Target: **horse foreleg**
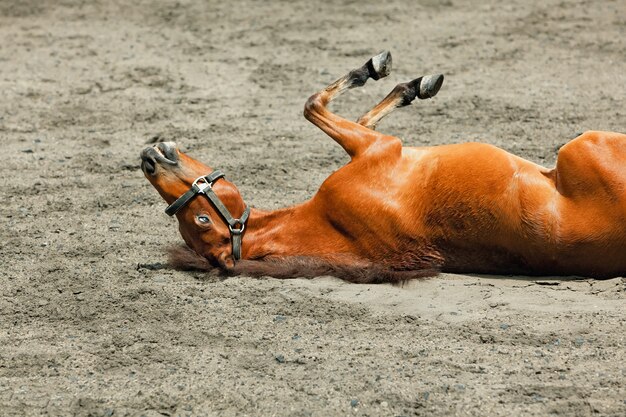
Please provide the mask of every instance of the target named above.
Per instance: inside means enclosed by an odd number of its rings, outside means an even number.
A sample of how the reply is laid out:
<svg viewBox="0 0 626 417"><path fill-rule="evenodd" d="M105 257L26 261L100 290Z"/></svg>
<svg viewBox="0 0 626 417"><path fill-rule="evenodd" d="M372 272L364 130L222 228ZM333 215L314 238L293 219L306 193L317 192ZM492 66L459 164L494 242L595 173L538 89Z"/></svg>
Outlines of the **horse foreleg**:
<svg viewBox="0 0 626 417"><path fill-rule="evenodd" d="M385 51L371 58L361 67L351 71L330 85L320 93L324 93L329 102L347 90L353 88L363 86L369 78L376 80L383 78L390 74L392 67L392 58L389 51Z"/></svg>
<svg viewBox="0 0 626 417"><path fill-rule="evenodd" d="M373 130L376 126L378 122L397 108L409 105L415 98L426 99L434 97L438 92L442 85L444 78L442 74L431 75L420 77L407 83L398 84L382 101L371 110L359 118L357 123Z"/></svg>
<svg viewBox="0 0 626 417"><path fill-rule="evenodd" d="M377 80L390 74L392 61L390 52L384 52L372 58L361 67L353 70L324 89L310 97L305 105L304 116L336 141L353 158L367 150L373 144L385 138L383 135L363 126L340 117L327 110L328 103L345 91L352 88L363 86L369 78Z"/></svg>

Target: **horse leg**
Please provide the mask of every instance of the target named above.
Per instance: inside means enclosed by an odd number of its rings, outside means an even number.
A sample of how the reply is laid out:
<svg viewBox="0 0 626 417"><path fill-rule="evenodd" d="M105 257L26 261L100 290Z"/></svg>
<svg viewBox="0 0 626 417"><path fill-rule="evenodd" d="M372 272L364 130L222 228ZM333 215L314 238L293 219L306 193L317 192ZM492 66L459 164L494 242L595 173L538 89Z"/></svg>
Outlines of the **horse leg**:
<svg viewBox="0 0 626 417"><path fill-rule="evenodd" d="M549 175L555 182L556 187L560 194L570 199L603 202L619 202L626 203L626 196L623 190L626 183L626 175L623 168L626 163L626 135L612 132L588 131L562 146L558 152L555 170ZM626 211L626 204L623 206Z"/></svg>
<svg viewBox="0 0 626 417"><path fill-rule="evenodd" d="M330 112L327 108L328 103L342 93L351 88L363 86L369 78L377 80L390 74L392 61L390 52L384 52L372 58L361 67L353 70L324 89L310 97L305 105L304 114L305 118L313 123L338 143L353 158L362 154L373 144L390 138L356 123L340 117Z"/></svg>
<svg viewBox="0 0 626 417"><path fill-rule="evenodd" d="M379 121L397 108L409 105L415 98L426 99L434 97L438 92L442 85L444 78L442 74L431 75L420 77L407 83L398 84L382 101L371 110L359 118L357 123L373 130Z"/></svg>

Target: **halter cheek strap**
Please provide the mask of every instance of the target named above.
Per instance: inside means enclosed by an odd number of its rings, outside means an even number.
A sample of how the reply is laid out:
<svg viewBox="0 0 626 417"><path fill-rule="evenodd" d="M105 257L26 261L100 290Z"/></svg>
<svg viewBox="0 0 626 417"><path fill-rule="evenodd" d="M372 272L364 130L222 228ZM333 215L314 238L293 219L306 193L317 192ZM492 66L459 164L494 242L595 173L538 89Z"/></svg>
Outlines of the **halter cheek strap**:
<svg viewBox="0 0 626 417"><path fill-rule="evenodd" d="M225 175L220 171L216 170L210 174L199 177L193 182L191 188L170 205L166 208L165 212L170 216L174 215L187 204L197 195L201 194L206 196L216 210L227 224L229 229L231 240L233 257L237 260L241 259L242 237L250 212L250 209L247 204L242 215L239 219L233 217L229 211L212 189L214 183Z"/></svg>

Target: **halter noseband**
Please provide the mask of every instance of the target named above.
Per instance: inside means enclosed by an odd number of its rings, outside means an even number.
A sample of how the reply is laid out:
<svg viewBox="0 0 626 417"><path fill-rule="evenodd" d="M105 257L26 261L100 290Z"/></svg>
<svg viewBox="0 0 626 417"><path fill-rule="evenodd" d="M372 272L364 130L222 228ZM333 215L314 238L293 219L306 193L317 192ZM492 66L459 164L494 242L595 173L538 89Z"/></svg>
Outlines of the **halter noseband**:
<svg viewBox="0 0 626 417"><path fill-rule="evenodd" d="M165 209L165 213L170 216L174 215L194 198L196 195L201 194L206 196L228 225L231 238L233 257L237 260L241 259L242 236L250 213L250 209L247 204L242 215L239 219L234 218L226 207L212 189L214 183L226 175L220 171L216 170L210 174L198 177L192 184L191 188Z"/></svg>

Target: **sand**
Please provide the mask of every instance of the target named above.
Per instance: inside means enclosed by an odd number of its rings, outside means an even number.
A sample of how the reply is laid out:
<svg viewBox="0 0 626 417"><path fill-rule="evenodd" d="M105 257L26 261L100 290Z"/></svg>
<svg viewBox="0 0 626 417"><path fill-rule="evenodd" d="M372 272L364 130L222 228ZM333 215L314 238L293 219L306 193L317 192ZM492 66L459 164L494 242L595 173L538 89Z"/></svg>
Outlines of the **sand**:
<svg viewBox="0 0 626 417"><path fill-rule="evenodd" d="M0 141L4 148L0 174L2 205L0 209L0 415L157 416L207 415L212 416L513 416L626 416L626 279L445 275L401 286L349 284L332 278L298 279L209 278L201 273L175 271L166 265L165 248L180 241L176 221L163 214L165 204L139 171L139 151L154 140L174 140L193 156L226 172L252 206L273 209L309 199L326 176L349 160L340 147L302 117L303 104L310 95L382 50L392 51L395 71L386 79L349 92L332 105L335 112L354 119L369 109L397 84L427 73L444 73L447 79L437 98L400 109L378 127L414 146L479 141L491 143L543 165L553 165L558 147L585 130L624 130L626 86L626 4L621 0L573 1L551 0L506 3L495 1L266 1L0 1Z"/></svg>

